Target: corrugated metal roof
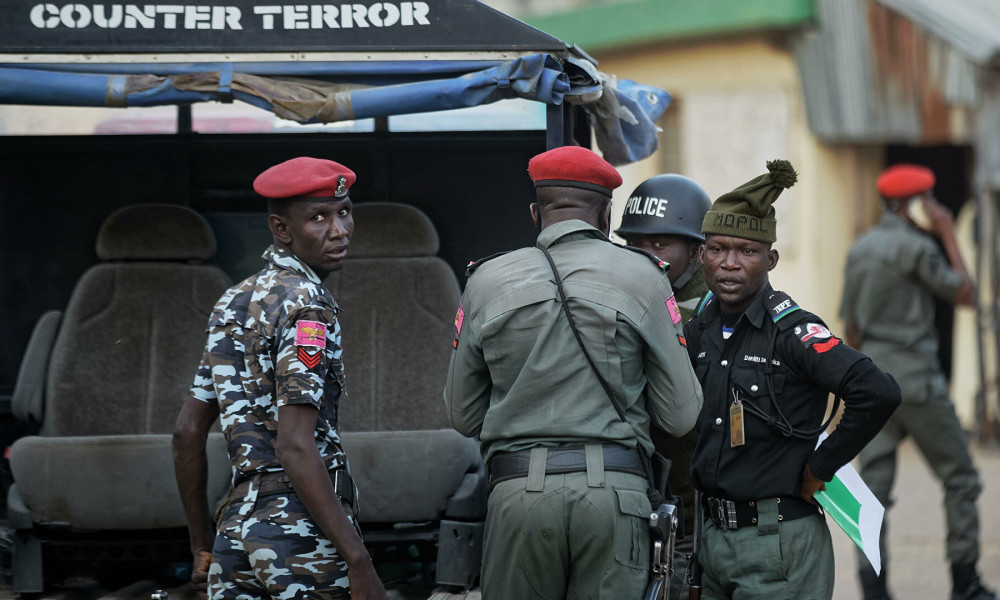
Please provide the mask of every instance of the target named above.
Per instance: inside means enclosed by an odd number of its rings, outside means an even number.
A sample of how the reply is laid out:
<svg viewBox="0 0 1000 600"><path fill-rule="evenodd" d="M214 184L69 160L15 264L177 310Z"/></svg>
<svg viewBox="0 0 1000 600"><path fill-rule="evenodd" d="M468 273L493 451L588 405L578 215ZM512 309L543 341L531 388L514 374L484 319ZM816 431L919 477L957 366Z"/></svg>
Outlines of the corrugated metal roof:
<svg viewBox="0 0 1000 600"><path fill-rule="evenodd" d="M1000 66L1000 3L996 0L877 0L883 4L906 16L916 24L937 36L977 64L987 66Z"/></svg>
<svg viewBox="0 0 1000 600"><path fill-rule="evenodd" d="M793 42L810 125L817 137L829 142L880 143L970 143L974 134L971 126L974 111L980 100L980 66L963 51L900 12L888 7L887 2L932 2L925 0L816 0L818 29L804 33ZM980 0L953 0L957 3L972 3Z"/></svg>

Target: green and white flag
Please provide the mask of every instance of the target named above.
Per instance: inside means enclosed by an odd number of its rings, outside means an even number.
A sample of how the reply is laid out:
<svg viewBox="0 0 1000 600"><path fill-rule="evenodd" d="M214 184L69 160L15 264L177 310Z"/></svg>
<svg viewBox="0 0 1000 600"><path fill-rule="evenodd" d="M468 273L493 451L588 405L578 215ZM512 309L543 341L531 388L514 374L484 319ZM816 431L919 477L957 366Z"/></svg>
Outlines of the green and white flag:
<svg viewBox="0 0 1000 600"><path fill-rule="evenodd" d="M850 463L838 470L833 479L826 484L826 490L817 492L814 497L841 528L861 549L875 570L876 574L880 574L881 562L879 539L885 509L870 490ZM817 446L824 441L828 434L824 433L820 436Z"/></svg>

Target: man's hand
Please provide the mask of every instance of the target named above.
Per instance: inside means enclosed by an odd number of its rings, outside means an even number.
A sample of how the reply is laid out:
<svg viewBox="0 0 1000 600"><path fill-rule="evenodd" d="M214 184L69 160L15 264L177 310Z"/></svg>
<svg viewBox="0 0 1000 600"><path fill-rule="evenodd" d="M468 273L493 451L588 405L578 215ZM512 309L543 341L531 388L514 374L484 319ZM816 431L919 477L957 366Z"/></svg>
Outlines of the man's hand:
<svg viewBox="0 0 1000 600"><path fill-rule="evenodd" d="M825 482L813 475L807 463L804 467L802 473L802 486L800 494L803 499L812 504L819 506L819 503L815 500L814 495L817 491L825 490Z"/></svg>
<svg viewBox="0 0 1000 600"><path fill-rule="evenodd" d="M202 599L206 599L208 595L207 592L207 586L208 572L211 564L212 556L210 552L206 551L200 551L196 554L192 569L191 580L193 584L193 588L197 596Z"/></svg>
<svg viewBox="0 0 1000 600"><path fill-rule="evenodd" d="M931 233L935 236L939 238L945 235L954 233L954 218L949 209L942 204L930 194L926 194L920 200L924 210L931 221Z"/></svg>
<svg viewBox="0 0 1000 600"><path fill-rule="evenodd" d="M352 600L388 600L388 595L373 566L370 560L367 560L358 565L348 565L348 577L350 589L350 596Z"/></svg>

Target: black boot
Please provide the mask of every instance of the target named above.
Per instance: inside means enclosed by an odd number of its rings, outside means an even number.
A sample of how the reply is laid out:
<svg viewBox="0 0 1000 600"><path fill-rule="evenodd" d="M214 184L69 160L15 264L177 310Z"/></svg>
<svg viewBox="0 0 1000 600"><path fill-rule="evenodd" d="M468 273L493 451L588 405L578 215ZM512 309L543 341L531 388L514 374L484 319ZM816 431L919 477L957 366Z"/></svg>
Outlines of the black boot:
<svg viewBox="0 0 1000 600"><path fill-rule="evenodd" d="M1000 600L994 592L984 587L981 582L974 563L962 565L952 564L951 568L953 583L953 588L951 596L951 600Z"/></svg>
<svg viewBox="0 0 1000 600"><path fill-rule="evenodd" d="M864 600L892 600L888 592L886 566L882 565L881 574L877 576L874 570L868 563L859 569L859 577L862 589L862 596Z"/></svg>

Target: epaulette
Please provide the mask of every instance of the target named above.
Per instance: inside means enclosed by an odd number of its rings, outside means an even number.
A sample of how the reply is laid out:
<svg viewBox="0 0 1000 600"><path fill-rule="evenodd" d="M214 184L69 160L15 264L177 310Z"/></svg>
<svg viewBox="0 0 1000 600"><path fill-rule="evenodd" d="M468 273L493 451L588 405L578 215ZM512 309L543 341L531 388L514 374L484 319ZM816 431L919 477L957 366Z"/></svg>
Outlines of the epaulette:
<svg viewBox="0 0 1000 600"><path fill-rule="evenodd" d="M786 318L790 315L802 309L785 293L780 291L775 291L766 298L764 303L772 320L779 328L783 330L791 328L797 320L793 318Z"/></svg>
<svg viewBox="0 0 1000 600"><path fill-rule="evenodd" d="M620 247L645 256L651 260L664 274L668 273L670 269L670 264L667 262L662 260L650 252L643 249L626 245Z"/></svg>
<svg viewBox="0 0 1000 600"><path fill-rule="evenodd" d="M699 316L711 301L714 295L710 290L706 290L703 294L694 311L693 312L693 317Z"/></svg>
<svg viewBox="0 0 1000 600"><path fill-rule="evenodd" d="M495 258L496 258L504 255L512 251L502 251L474 261L470 261L466 268L466 277L470 277L477 269L485 263Z"/></svg>

